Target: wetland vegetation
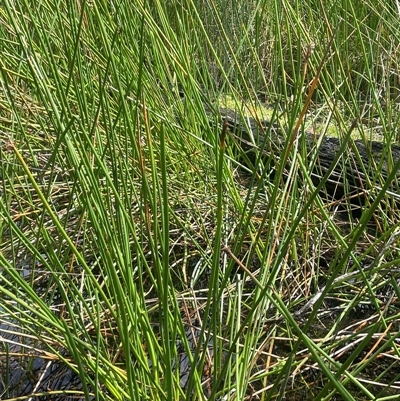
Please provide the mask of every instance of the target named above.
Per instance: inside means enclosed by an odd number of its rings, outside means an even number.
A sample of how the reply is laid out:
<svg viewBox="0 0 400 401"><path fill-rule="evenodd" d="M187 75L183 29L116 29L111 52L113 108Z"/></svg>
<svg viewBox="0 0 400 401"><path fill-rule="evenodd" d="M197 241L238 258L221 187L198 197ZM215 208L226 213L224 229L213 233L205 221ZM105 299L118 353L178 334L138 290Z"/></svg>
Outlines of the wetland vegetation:
<svg viewBox="0 0 400 401"><path fill-rule="evenodd" d="M400 117L400 10L398 2L377 0L329 2L310 0L187 1L131 0L18 1L3 0L0 5L0 348L0 400L108 400L265 400L397 400L400 393L400 288L398 150ZM320 153L324 146L331 154L328 163L322 163Z"/></svg>

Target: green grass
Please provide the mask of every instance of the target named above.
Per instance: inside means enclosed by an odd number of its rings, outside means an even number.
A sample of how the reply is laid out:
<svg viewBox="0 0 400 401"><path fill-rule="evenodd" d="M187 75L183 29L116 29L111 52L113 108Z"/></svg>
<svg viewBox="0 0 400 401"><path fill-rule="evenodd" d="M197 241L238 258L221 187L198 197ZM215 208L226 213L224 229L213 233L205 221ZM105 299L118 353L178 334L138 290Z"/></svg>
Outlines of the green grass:
<svg viewBox="0 0 400 401"><path fill-rule="evenodd" d="M355 5L350 1L332 3L266 0L239 2L143 2L136 1L16 2L5 0L0 6L0 312L0 398L4 400L62 399L103 400L396 400L400 392L398 215L396 189L398 163L390 147L399 140L399 11L393 3L371 0ZM329 201L322 195L329 178L329 170L317 184L310 179L318 162L318 140L310 150L302 134L304 130L341 139L334 163L345 167L349 149L356 149L353 138L382 140L385 149L363 168L370 171L366 202L359 216L339 214L338 208L352 209L349 190L342 199ZM269 119L283 128L284 143L280 153L268 153L268 140L249 158L233 135L220 122L220 106L235 109L241 118Z"/></svg>

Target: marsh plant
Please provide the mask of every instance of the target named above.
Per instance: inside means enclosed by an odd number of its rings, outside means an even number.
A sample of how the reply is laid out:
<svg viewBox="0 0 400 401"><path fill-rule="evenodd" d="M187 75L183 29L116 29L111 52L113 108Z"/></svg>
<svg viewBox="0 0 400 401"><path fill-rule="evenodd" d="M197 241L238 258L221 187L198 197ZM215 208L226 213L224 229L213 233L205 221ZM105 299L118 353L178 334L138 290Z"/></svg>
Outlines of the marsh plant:
<svg viewBox="0 0 400 401"><path fill-rule="evenodd" d="M0 396L1 400L396 400L400 394L398 205L396 144L399 139L400 66L400 10L398 2L377 0L331 2L274 0L219 1L99 0L54 1L2 0L0 8ZM330 163L318 177L320 143L333 135L338 143ZM250 133L246 148L220 111L225 107L237 114L233 123ZM354 136L368 147L374 139L381 141L381 152L361 158ZM346 178L351 157L362 167L349 173L362 179L363 185L355 190ZM276 128L280 133L281 151L271 151L269 139ZM344 176L336 177L340 196L327 190L339 165ZM315 135L311 148L305 139L305 132Z"/></svg>

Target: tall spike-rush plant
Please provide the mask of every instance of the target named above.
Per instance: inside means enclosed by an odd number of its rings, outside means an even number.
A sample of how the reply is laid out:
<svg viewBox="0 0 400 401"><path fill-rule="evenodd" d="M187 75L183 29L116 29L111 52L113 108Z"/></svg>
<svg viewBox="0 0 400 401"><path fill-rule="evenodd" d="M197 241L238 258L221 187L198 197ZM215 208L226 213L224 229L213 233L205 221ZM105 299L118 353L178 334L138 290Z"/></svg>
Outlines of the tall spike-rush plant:
<svg viewBox="0 0 400 401"><path fill-rule="evenodd" d="M399 42L398 11L394 5L378 0L366 0L360 8L349 2L335 3L263 0L243 2L191 1L184 4L149 1L14 2L6 0L0 6L0 140L0 241L0 398L8 400L28 398L104 400L220 399L335 399L398 399L398 328L397 215L398 194L394 193L399 166L390 153L399 121L395 100ZM359 173L366 175L366 203L360 218L343 223L335 213L336 201L327 201L323 194L336 164L345 166L349 148L362 164L352 139L355 135L367 142L378 137L385 145L381 155L374 155ZM219 107L235 109L243 127L248 126L248 115L259 122L267 118L280 126L285 144L281 152L270 153L273 127L259 127L265 138L261 144L254 133L254 158L244 151L236 137L221 121ZM317 184L311 178L318 163L318 146L326 135L339 136L340 144L329 168ZM302 133L312 129L316 133L315 146L309 148ZM53 372L57 369L64 372L60 382ZM343 199L351 213L352 203Z"/></svg>

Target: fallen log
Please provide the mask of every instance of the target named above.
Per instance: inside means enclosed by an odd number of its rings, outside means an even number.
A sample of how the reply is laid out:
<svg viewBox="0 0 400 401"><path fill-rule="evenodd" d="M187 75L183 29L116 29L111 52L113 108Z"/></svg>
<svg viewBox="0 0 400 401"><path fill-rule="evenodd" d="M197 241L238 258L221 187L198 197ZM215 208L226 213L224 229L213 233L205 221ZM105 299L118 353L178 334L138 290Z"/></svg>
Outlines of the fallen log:
<svg viewBox="0 0 400 401"><path fill-rule="evenodd" d="M335 137L324 136L322 138L310 132L301 132L306 145L307 163L313 163L310 176L315 186L321 182L322 177L332 168L324 186L324 195L334 200L350 199L352 204L360 206L372 203L378 192L384 185L391 171L400 158L400 146L396 145L388 146L381 142L373 141L366 143L361 140L349 140L342 154L338 154L342 144L341 140ZM279 126L268 121L264 120L259 121L251 117L243 118L230 109L220 109L220 123L226 125L240 147L249 157L254 164L258 152L262 151L264 157L280 159L284 149L286 138ZM386 196L393 199L396 204L400 203L400 191L398 183L400 172L396 171L396 180L391 182Z"/></svg>

